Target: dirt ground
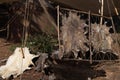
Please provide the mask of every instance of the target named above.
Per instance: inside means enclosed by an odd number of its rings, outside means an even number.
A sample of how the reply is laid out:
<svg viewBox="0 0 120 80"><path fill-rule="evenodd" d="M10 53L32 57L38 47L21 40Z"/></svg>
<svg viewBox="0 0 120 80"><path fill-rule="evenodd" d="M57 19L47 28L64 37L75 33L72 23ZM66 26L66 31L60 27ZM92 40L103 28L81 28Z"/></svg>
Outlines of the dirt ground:
<svg viewBox="0 0 120 80"><path fill-rule="evenodd" d="M3 59L7 58L8 56L12 54L13 53L9 50L10 46L10 42L9 44L5 39L0 38L0 60Z"/></svg>
<svg viewBox="0 0 120 80"><path fill-rule="evenodd" d="M120 63L116 62L108 63L104 63L104 62L100 64L96 63L90 64L89 62L85 61L76 61L70 60L72 61L62 60L57 60L58 64L53 66L53 70L56 77L56 80L119 80L120 78L120 73L119 75L120 69ZM12 43L5 42L7 41L3 39L0 39L0 65L2 65L6 62L3 61L8 58L12 53L12 50L11 52L10 48L12 44ZM33 69L31 70L25 71L22 75L14 79L15 80L43 80L43 79L41 79L43 74L39 72L36 72L33 67ZM49 80L48 79L47 75L44 79L45 80Z"/></svg>

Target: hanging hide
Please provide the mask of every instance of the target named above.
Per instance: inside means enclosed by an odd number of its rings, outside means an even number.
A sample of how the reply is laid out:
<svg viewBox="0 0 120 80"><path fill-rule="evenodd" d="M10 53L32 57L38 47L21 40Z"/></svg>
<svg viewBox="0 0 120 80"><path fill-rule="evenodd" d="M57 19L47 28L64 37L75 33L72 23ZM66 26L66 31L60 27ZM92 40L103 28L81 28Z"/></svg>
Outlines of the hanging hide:
<svg viewBox="0 0 120 80"><path fill-rule="evenodd" d="M32 61L33 58L38 57L37 55L30 54L29 49L27 47L21 48L22 47L17 47L14 52L8 59L6 63L6 65L1 66L0 69L0 76L4 79L6 79L10 77L11 76L15 77L14 78L21 74L26 70L30 69L32 68L28 66L33 65L34 65Z"/></svg>
<svg viewBox="0 0 120 80"><path fill-rule="evenodd" d="M76 16L78 15L75 13L69 12L69 16L68 17L64 16L63 15L62 21L63 19L62 24L63 22L62 26L63 25L61 29L62 33L62 37L64 49L64 53L66 53L63 55L68 54L71 52L73 52L75 57L77 57L78 53L78 51L80 51L84 52L88 51L88 47L84 44L87 43L88 40L87 39L84 33L85 32L84 29L86 26L86 25L84 20L80 20L80 16Z"/></svg>
<svg viewBox="0 0 120 80"><path fill-rule="evenodd" d="M91 24L92 29L91 27L92 31L91 29L92 33L92 44L93 48L95 51L104 50L112 50L112 46L111 48L113 42L113 38L112 40L111 35L109 31L111 29L105 25L101 25L94 23L96 24Z"/></svg>

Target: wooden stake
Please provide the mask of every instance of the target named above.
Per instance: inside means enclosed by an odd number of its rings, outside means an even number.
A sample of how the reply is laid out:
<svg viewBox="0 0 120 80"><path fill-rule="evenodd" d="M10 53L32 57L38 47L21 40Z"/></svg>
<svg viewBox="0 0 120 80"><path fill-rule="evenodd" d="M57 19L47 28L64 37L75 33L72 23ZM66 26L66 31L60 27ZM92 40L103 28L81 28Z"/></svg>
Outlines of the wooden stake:
<svg viewBox="0 0 120 80"><path fill-rule="evenodd" d="M90 55L90 62L92 65L92 54L93 56L91 49L91 22L90 18L91 12L89 10L89 16L88 14L89 18L89 43Z"/></svg>
<svg viewBox="0 0 120 80"><path fill-rule="evenodd" d="M60 43L60 30L59 21L60 17L59 14L60 16L59 8L59 4L57 7L57 23L58 29L57 27L58 37L59 49L59 54L61 58L61 56L62 52L61 54Z"/></svg>
<svg viewBox="0 0 120 80"><path fill-rule="evenodd" d="M100 23L102 26L103 17L104 5L104 0L102 0L101 7L101 18Z"/></svg>

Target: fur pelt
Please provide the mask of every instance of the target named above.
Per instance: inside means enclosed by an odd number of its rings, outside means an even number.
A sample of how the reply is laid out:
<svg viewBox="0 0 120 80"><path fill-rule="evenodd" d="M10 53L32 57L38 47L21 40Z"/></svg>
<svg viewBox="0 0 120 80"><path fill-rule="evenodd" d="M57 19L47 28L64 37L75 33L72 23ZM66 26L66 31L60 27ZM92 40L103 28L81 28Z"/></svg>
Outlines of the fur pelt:
<svg viewBox="0 0 120 80"><path fill-rule="evenodd" d="M84 31L85 33L84 28L87 27L87 23L86 25L84 20L80 20L80 16L76 16L78 15L75 13L69 12L69 17L66 17L64 14L62 20L62 24L63 26L61 28L62 33L62 37L64 49L64 53L67 54L71 52L72 51L77 58L78 51L85 51L89 50L87 46L84 44L88 42L88 41L84 33Z"/></svg>
<svg viewBox="0 0 120 80"><path fill-rule="evenodd" d="M0 69L0 76L4 79L6 79L10 77L11 76L15 77L14 78L23 73L25 70L30 69L32 68L28 66L33 65L34 65L32 61L33 58L38 57L37 55L30 54L29 49L27 47L21 48L22 47L17 47L14 52L8 59L5 65L1 66Z"/></svg>

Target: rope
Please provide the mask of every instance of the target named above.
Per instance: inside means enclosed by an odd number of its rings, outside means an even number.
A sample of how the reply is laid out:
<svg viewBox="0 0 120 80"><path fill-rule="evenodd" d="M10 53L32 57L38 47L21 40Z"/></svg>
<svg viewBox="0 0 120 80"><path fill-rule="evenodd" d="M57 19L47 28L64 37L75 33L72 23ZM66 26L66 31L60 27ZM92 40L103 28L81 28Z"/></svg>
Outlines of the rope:
<svg viewBox="0 0 120 80"><path fill-rule="evenodd" d="M18 16L18 14L16 14L12 16L4 26L4 27L7 26L7 28L3 29L0 30L0 32L7 30L7 40L9 36L9 26L7 25L9 25L15 21L15 20Z"/></svg>
<svg viewBox="0 0 120 80"><path fill-rule="evenodd" d="M10 26L9 25L13 22L14 22L18 15L15 14L10 20L11 21L8 21L7 25L6 23L7 27L7 40L9 38L9 34Z"/></svg>
<svg viewBox="0 0 120 80"><path fill-rule="evenodd" d="M23 34L22 42L22 46L23 48L26 44L26 33L27 29L26 22L27 21L23 21L24 25L23 28L23 32L22 36ZM24 20L29 20L26 18L28 18L27 14L28 4L28 0L26 0L25 7L25 9Z"/></svg>
<svg viewBox="0 0 120 80"><path fill-rule="evenodd" d="M27 6L26 15L25 28L25 35L24 46L26 45L28 36L28 30L29 22L27 23L29 16L29 0L28 0L28 4L26 4ZM25 20L25 19L24 18L24 20Z"/></svg>
<svg viewBox="0 0 120 80"><path fill-rule="evenodd" d="M0 30L0 32L7 30L7 40L9 36L9 26L7 25L9 25L13 22L14 22L18 15L16 14L11 17L13 18L9 18L11 19L4 25L4 27L7 26L7 28L3 29Z"/></svg>
<svg viewBox="0 0 120 80"><path fill-rule="evenodd" d="M23 35L22 44L22 48L21 49L23 58L25 58L25 55L23 54L25 54L23 49L26 45L28 34L28 30L27 29L29 25L28 26L26 21L22 21L24 22L23 31ZM29 0L26 0L25 7L25 9L24 20L28 20L29 14ZM23 59L22 59L21 72L22 72L23 63ZM22 73L20 76L20 80L22 80Z"/></svg>

